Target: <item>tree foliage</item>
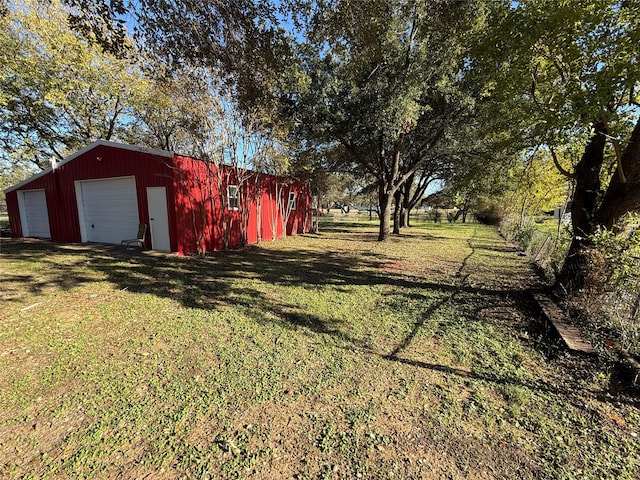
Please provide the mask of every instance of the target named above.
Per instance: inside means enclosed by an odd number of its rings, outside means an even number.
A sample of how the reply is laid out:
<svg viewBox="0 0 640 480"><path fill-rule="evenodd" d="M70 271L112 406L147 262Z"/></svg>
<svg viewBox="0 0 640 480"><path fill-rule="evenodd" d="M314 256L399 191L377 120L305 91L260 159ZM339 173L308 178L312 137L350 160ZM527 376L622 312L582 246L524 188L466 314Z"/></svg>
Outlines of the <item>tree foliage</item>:
<svg viewBox="0 0 640 480"><path fill-rule="evenodd" d="M6 16L2 17L2 30L0 34L0 109L3 121L0 132L0 145L3 161L32 163L39 168L47 167L50 157L60 158L96 139L118 139L126 136L133 118L133 107L149 85L134 64L104 52L98 47L88 42L67 26L67 12L58 0L52 0L45 3L32 0L22 0L12 3Z"/></svg>
<svg viewBox="0 0 640 480"><path fill-rule="evenodd" d="M292 65L289 38L284 28L277 22L275 6L270 2L254 0L188 0L184 1L168 0L160 2L153 0L139 0L138 5L138 18L137 37L153 55L160 56L172 67L206 67L212 77L220 81L223 89L232 93L241 110L254 113L258 108L267 126L275 131L280 128L272 114L276 109L280 94L289 89L288 85L296 82L296 75Z"/></svg>
<svg viewBox="0 0 640 480"><path fill-rule="evenodd" d="M136 105L136 120L127 133L127 138L134 143L140 143L155 148L178 152L198 158L207 158L212 155L218 136L216 129L217 123L225 114L219 92L206 71L195 69L187 69L172 71L157 62L146 63L145 70L149 72L149 89L141 94Z"/></svg>
<svg viewBox="0 0 640 480"><path fill-rule="evenodd" d="M537 151L528 156L509 171L510 180L509 184L510 188L506 195L506 207L525 221L537 215L550 211L566 202L567 198L570 193L570 182L556 169L548 152Z"/></svg>
<svg viewBox="0 0 640 480"><path fill-rule="evenodd" d="M474 102L459 80L464 66L464 46L466 35L475 28L477 11L475 2L374 0L359 2L334 0L315 3L307 22L306 41L299 49L302 70L309 80L302 84L307 87L294 98L291 115L300 117L300 134L311 144L310 148L341 152L343 165L350 165L352 171L371 176L377 181L381 218L379 240L387 239L390 229L390 206L394 194L427 160L449 131L466 118Z"/></svg>
<svg viewBox="0 0 640 480"><path fill-rule="evenodd" d="M640 69L638 63L640 44L640 3L621 0L578 0L570 2L537 1L505 2L501 14L493 17L486 37L480 42L473 66L475 72L485 75L486 92L493 98L497 109L492 118L507 119L512 129L517 129L525 143L547 145L559 171L571 179L575 185L572 210L574 240L564 274L568 278L577 279L576 286L583 285L586 263L579 253L599 226L611 229L629 212L640 208ZM576 144L582 144L582 151L572 158L566 158ZM560 162L560 154L564 154L565 162Z"/></svg>
<svg viewBox="0 0 640 480"><path fill-rule="evenodd" d="M216 124L224 114L219 97L220 87L205 68L172 69L162 59L147 57L137 50L128 36L120 37L121 32L104 33L105 37L93 36L90 30L68 20L75 14L79 22L102 22L107 29L108 19L81 19L88 12L109 14L91 2L15 0L0 18L3 27L0 33L0 106L3 121L0 130L0 158L3 177L7 186L26 177L29 173L48 167L51 158L60 159L99 138L168 150L203 158L211 156L217 139ZM105 45L106 38L114 45ZM117 42L124 42L125 46L117 46Z"/></svg>
<svg viewBox="0 0 640 480"><path fill-rule="evenodd" d="M130 6L123 0L61 0L70 8L67 12L68 23L75 32L79 33L88 41L99 46L105 52L121 58L132 53L124 18Z"/></svg>

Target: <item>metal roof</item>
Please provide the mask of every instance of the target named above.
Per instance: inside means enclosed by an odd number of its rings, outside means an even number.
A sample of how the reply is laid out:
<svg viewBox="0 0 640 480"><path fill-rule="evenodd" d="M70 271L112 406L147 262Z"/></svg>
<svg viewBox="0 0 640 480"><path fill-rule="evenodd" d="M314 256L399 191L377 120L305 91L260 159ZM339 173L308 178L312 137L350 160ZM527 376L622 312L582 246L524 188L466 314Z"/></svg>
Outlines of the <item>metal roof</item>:
<svg viewBox="0 0 640 480"><path fill-rule="evenodd" d="M56 169L99 146L103 146L138 152L145 153L157 156L161 156L169 158L173 158L174 154L173 152L133 145L125 144L99 139L86 146L86 147L66 157L56 164ZM52 166L41 172L37 173L17 184L9 187L3 191L6 193L15 190L53 171Z"/></svg>

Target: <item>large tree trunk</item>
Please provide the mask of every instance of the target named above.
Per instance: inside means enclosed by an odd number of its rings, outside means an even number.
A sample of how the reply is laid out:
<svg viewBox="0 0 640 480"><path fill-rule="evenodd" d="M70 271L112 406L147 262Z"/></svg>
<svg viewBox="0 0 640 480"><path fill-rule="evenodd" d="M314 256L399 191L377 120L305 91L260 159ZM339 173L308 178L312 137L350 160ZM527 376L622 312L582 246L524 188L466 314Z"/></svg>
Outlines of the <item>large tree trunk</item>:
<svg viewBox="0 0 640 480"><path fill-rule="evenodd" d="M573 238L563 266L556 281L557 292L568 293L584 286L588 273L588 264L584 249L590 246L589 236L600 226L610 230L614 229L623 216L632 211L640 209L640 118L635 126L624 150L620 155L618 168L612 178L604 195L600 188L600 174L604 159L604 149L606 141L606 129L603 123L595 123L595 133L586 148L583 156L575 171L576 188L572 204Z"/></svg>
<svg viewBox="0 0 640 480"><path fill-rule="evenodd" d="M470 209L471 205L471 198L466 196L465 201L463 206L462 219L462 223L466 223L468 213Z"/></svg>
<svg viewBox="0 0 640 480"><path fill-rule="evenodd" d="M315 220L312 224L312 232L314 233L318 233L319 231L319 219L321 207L321 198L319 193L316 197L316 211Z"/></svg>
<svg viewBox="0 0 640 480"><path fill-rule="evenodd" d="M409 216L410 211L407 207L407 206L403 205L401 209L400 216L400 227L402 228L406 227L410 227L410 214Z"/></svg>
<svg viewBox="0 0 640 480"><path fill-rule="evenodd" d="M563 294L569 293L584 287L588 272L588 264L585 250L590 244L589 236L595 232L597 226L596 216L602 195L600 179L601 170L604 160L604 150L606 142L606 131L603 123L599 122L594 125L594 134L587 145L580 161L576 166L574 175L575 183L575 190L572 201L571 212L573 237L563 265L556 279L556 292Z"/></svg>
<svg viewBox="0 0 640 480"><path fill-rule="evenodd" d="M640 209L640 118L638 120L620 160L621 168L624 174L624 183L619 170L612 178L596 217L596 222L609 230L613 229L623 216L629 212Z"/></svg>
<svg viewBox="0 0 640 480"><path fill-rule="evenodd" d="M381 168L381 177L378 177L378 190L380 214L380 227L378 241L384 241L388 240L390 234L391 216L391 201L399 185L394 184L398 181L398 177L400 162L400 155L401 137L395 141L389 169ZM379 158L383 164L386 157L385 151L382 145L382 136Z"/></svg>
<svg viewBox="0 0 640 480"><path fill-rule="evenodd" d="M394 201L395 203L394 207L393 220L393 234L400 234L401 220L402 196L402 190L400 187L394 194Z"/></svg>
<svg viewBox="0 0 640 480"><path fill-rule="evenodd" d="M410 215L409 215L411 207L411 189L413 185L414 181L415 175L411 175L405 182L401 188L402 194L401 202L400 221L400 228L410 227Z"/></svg>
<svg viewBox="0 0 640 480"><path fill-rule="evenodd" d="M380 221L378 241L387 241L390 235L391 215L391 195L386 191L385 186L379 186L379 199L380 217Z"/></svg>

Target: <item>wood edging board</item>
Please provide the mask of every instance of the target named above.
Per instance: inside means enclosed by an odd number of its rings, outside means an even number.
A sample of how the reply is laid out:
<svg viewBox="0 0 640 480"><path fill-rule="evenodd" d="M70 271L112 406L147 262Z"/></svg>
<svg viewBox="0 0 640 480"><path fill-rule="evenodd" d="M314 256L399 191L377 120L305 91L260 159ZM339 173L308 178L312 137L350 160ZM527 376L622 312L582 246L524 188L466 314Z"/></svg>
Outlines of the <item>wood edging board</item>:
<svg viewBox="0 0 640 480"><path fill-rule="evenodd" d="M568 322L565 315L554 301L546 295L539 293L533 293L533 297L539 305L542 311L552 324L566 345L568 349L573 351L591 355L597 354L597 352L589 342L584 339L578 328Z"/></svg>

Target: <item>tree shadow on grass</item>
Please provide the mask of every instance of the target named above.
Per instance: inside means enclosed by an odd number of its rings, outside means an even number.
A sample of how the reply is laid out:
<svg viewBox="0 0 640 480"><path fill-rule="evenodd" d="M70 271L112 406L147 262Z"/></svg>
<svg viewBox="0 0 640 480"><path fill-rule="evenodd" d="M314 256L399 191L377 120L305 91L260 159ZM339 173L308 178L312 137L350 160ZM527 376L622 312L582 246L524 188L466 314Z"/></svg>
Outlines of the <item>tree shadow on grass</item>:
<svg viewBox="0 0 640 480"><path fill-rule="evenodd" d="M593 390L584 387L578 388L572 382L564 386L556 385L540 379L525 379L507 375L473 372L450 366L394 356L386 356L387 360L419 368L456 376L463 379L470 379L482 381L491 384L503 386L514 386L524 388L532 392L541 392L560 396L584 409L584 399L590 397L602 402L618 404L622 403L640 407L640 399L630 396L612 396L609 391Z"/></svg>
<svg viewBox="0 0 640 480"><path fill-rule="evenodd" d="M45 271L42 276L29 273L17 276L4 276L1 280L8 290L16 287L39 295L45 287L58 287L65 290L104 278L119 289L150 294L174 300L189 308L214 309L222 305L242 305L249 310L279 311L285 322L298 327L308 322L313 312L301 311L296 315L292 306L282 309L282 299L268 298L264 292L251 288L251 281L263 282L269 285L298 287L315 289L330 286L337 292L356 286L392 286L399 303L409 300L424 302L426 309L421 319L439 308L439 304L428 306L434 295L448 299L465 294L480 298L490 298L485 304L490 305L505 297L515 297L522 294L522 290L515 288L489 288L460 284L459 278L474 250L464 260L456 276L439 283L430 282L420 277L406 276L401 269L387 269L389 257L372 253L363 254L334 252L319 253L314 250L272 250L254 246L242 250L219 252L202 257L181 257L121 248L120 246L95 244L85 245L72 245L38 241L9 240L3 243L2 257L6 261L33 261L39 264L37 268ZM312 331L321 333L336 332L336 326L322 325L323 320L313 320L310 327ZM417 322L413 334L398 344L406 346L421 327ZM416 289L429 294L417 299Z"/></svg>
<svg viewBox="0 0 640 480"><path fill-rule="evenodd" d="M333 337L342 347L375 355L386 360L411 366L484 381L499 385L510 384L530 389L565 395L571 394L571 389L564 389L540 380L526 380L502 373L470 372L453 367L408 358L404 353L420 333L427 329L437 335L450 328L469 328L475 322L492 322L483 313L504 303L519 311L523 318L534 318L529 289L505 284L487 286L466 284L465 270L472 256L486 247L474 245L455 275L442 283L431 282L424 278L408 276L399 271L384 268L390 259L384 255L331 252L320 253L312 249L276 250L252 247L237 251L220 252L202 257L183 257L131 250L109 245L65 245L46 242L12 240L3 243L3 261L33 261L46 270L42 277L29 273L2 277L2 283L13 289L17 283L34 294L40 294L45 287L58 287L65 290L104 278L121 290L145 293L174 300L189 308L214 310L226 304L239 308L256 323L264 325L275 324L296 330L304 329L313 334ZM252 280L271 285L316 288L330 286L337 292L356 286L394 286L393 296L400 309L404 301L420 305L409 332L387 351L375 351L367 342L353 334L343 321L320 315L301 306L270 295L268 291L254 287ZM435 315L448 304L464 315L444 321ZM450 322L463 322L454 326Z"/></svg>
<svg viewBox="0 0 640 480"><path fill-rule="evenodd" d="M325 221L321 220L319 226L319 232L340 233L345 233L352 234L355 232L364 232L367 236L375 240L377 236L377 224L373 222L370 223L363 223L363 221L358 221L338 220L332 221L331 220ZM364 222L369 222L366 219Z"/></svg>
<svg viewBox="0 0 640 480"><path fill-rule="evenodd" d="M34 271L32 268L25 269L25 273L8 274L3 267L0 277L1 298L5 301L17 302L25 291L36 295L40 294L49 287L54 287L66 291L80 285L88 283L96 280L96 276L88 272L83 272L82 268L88 265L86 255L78 251L65 259L64 263L60 262L56 255L66 254L67 250L63 246L44 241L28 239L2 239L2 250L0 258L5 262L13 261L36 262L42 265Z"/></svg>
<svg viewBox="0 0 640 480"><path fill-rule="evenodd" d="M126 250L118 246L97 244L83 245L67 245L41 241L27 241L11 240L4 243L2 256L5 261L22 261L38 263L37 268L44 270L42 281L32 273L1 279L5 284L19 282L24 290L37 294L46 286L68 289L98 280L102 277L119 288L170 298L192 308L211 308L232 294L243 294L242 283L234 280L258 280L272 285L311 287L331 285L338 288L356 285L416 284L381 270L385 258L377 254L358 255L300 249L284 251L267 250L259 247L251 247L241 250L219 252L201 257L182 257L135 250ZM64 264L60 264L60 256L64 256ZM94 275L90 272L97 272L102 275Z"/></svg>

